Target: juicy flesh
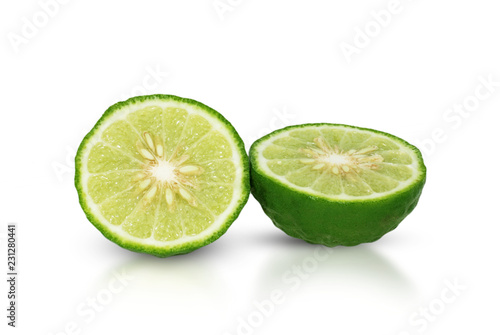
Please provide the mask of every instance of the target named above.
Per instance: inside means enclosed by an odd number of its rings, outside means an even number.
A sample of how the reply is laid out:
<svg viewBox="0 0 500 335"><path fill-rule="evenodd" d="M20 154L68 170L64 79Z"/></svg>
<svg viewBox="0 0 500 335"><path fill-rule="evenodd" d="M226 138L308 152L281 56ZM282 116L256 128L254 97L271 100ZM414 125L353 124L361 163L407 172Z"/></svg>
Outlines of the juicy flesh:
<svg viewBox="0 0 500 335"><path fill-rule="evenodd" d="M389 192L410 179L416 173L412 165L413 159L408 150L403 149L400 145L393 140L381 134L341 127L325 127L321 128L305 128L293 130L282 136L273 137L265 148L262 153L268 167L277 177L287 182L300 187L308 188L315 192L330 196L374 196Z"/></svg>
<svg viewBox="0 0 500 335"><path fill-rule="evenodd" d="M88 194L97 207L101 215L112 225L121 226L123 231L135 237L145 239L151 238L160 241L173 241L186 236L195 236L206 230L229 205L232 199L236 172L236 168L232 158L232 147L226 138L203 117L180 108L161 108L157 106L151 106L128 114L125 118L112 123L104 130L99 141L93 145L88 157Z"/></svg>

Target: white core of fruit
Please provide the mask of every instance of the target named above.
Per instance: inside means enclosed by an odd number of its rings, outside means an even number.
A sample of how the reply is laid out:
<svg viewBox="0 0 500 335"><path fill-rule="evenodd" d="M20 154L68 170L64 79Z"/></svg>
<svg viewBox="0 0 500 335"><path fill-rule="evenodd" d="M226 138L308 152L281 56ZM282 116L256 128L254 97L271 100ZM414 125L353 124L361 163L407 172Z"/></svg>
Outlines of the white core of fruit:
<svg viewBox="0 0 500 335"><path fill-rule="evenodd" d="M150 169L151 174L154 178L160 182L165 183L171 183L175 181L176 181L175 166L169 162L163 160L159 160L157 164L158 165L153 165Z"/></svg>
<svg viewBox="0 0 500 335"><path fill-rule="evenodd" d="M322 157L317 160L322 161L323 161L332 165L346 165L351 163L351 161L347 159L347 157L343 155L334 153L329 153L331 154Z"/></svg>
<svg viewBox="0 0 500 335"><path fill-rule="evenodd" d="M190 164L184 165L191 158L187 155L178 156L178 152L179 148L175 149L170 158L166 159L164 156L163 144L160 138L145 132L142 140L140 139L136 144L138 152L144 160L143 170L136 175L137 186L139 191L145 191L143 199L146 206L150 204L155 196L163 194L170 211L175 210L177 194L191 206L197 206L198 202L196 198L189 190L197 188L196 177L203 173L203 169L199 166Z"/></svg>
<svg viewBox="0 0 500 335"><path fill-rule="evenodd" d="M343 176L358 172L360 168L374 170L379 169L379 163L384 161L383 157L376 153L378 147L374 146L370 146L357 150L352 149L348 151L343 151L337 146L331 147L323 137L314 138L315 147L300 148L299 152L307 155L309 157L300 160L302 164L311 165L312 170L327 170L334 174Z"/></svg>

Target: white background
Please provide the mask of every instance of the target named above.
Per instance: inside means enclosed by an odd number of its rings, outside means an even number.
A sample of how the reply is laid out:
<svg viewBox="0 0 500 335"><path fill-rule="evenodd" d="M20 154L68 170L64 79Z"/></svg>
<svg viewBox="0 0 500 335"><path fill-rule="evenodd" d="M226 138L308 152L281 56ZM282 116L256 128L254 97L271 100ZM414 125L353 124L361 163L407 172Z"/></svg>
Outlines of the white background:
<svg viewBox="0 0 500 335"><path fill-rule="evenodd" d="M500 92L500 6L493 0L456 1L404 0L393 6L388 0L360 1L221 0L217 11L212 0L184 1L69 1L46 7L35 1L3 1L0 7L1 34L1 146L0 183L1 261L6 264L5 232L7 223L18 222L19 246L18 328L13 330L6 326L7 287L4 279L0 285L2 332L9 328L9 334L328 334L499 334L499 292L498 147ZM337 247L320 262L314 257L317 247L289 237L273 226L252 197L230 230L215 243L187 255L161 259L124 250L105 239L86 219L80 207L73 184L73 156L81 140L109 105L133 95L155 93L173 94L198 100L220 112L233 123L248 147L252 141L276 127L305 122L336 122L372 128L395 134L422 148L429 175L419 206L398 228L375 243L349 248ZM388 9L393 10L390 19L382 15L383 28L372 15ZM279 304L268 305L275 289L285 293ZM469 110L459 114L457 108L464 103ZM369 28L369 38L358 32ZM94 310L89 304L94 298L98 303ZM291 271L298 269L305 273L301 277ZM490 80L497 84L486 86L481 82Z"/></svg>

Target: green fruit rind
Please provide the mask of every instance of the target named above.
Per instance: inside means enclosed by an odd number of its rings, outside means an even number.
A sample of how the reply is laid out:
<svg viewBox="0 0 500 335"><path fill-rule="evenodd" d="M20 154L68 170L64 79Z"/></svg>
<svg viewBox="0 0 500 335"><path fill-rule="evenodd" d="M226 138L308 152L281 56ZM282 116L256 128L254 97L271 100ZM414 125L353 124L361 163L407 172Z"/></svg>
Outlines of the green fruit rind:
<svg viewBox="0 0 500 335"><path fill-rule="evenodd" d="M402 220L414 209L417 204L426 180L426 170L421 153L417 148L405 141L393 135L376 130L339 124L319 123L296 125L277 130L259 139L250 147L251 191L273 223L287 234L314 244L321 244L331 247L339 245L352 246L377 240L397 227ZM418 170L421 174L410 184L394 192L379 197L355 199L337 199L324 195L313 194L291 184L287 184L273 176L262 168L258 158L257 149L259 145L278 134L305 127L320 127L323 126L335 126L368 131L388 137L412 150L418 159Z"/></svg>
<svg viewBox="0 0 500 335"><path fill-rule="evenodd" d="M137 252L150 254L159 257L165 257L188 253L214 242L224 234L239 215L244 206L248 200L250 191L249 164L243 141L229 121L213 109L197 101L172 95L157 94L133 97L125 101L119 102L109 107L88 134L83 139L78 149L75 159L75 185L78 195L80 204L88 220L109 240L126 249ZM93 135L116 113L124 108L148 101L171 101L194 106L221 122L230 135L233 142L237 148L237 152L240 156L239 162L241 167L240 196L232 210L218 227L207 236L198 236L190 241L178 244L174 241L163 245L148 245L143 243L137 238L121 236L112 231L109 224L105 223L93 210L83 184L83 176L84 154L92 143Z"/></svg>

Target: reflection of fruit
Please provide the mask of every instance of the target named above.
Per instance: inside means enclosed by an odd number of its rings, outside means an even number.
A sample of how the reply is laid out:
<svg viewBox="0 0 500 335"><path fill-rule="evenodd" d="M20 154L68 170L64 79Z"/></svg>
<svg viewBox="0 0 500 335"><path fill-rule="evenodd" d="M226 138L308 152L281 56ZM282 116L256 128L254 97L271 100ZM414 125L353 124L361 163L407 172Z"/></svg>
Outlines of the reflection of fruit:
<svg viewBox="0 0 500 335"><path fill-rule="evenodd" d="M343 245L350 246L374 241L395 228L416 206L425 182L426 170L419 150L401 139L389 134L369 129L333 124L308 124L283 128L265 136L254 143L250 150L252 192L274 224L291 236L328 246Z"/></svg>
<svg viewBox="0 0 500 335"><path fill-rule="evenodd" d="M236 218L247 200L249 193L248 160L242 140L228 121L214 110L196 101L167 95L153 95L133 98L110 107L84 139L77 153L75 182L81 205L89 220L109 239L125 248L162 257L189 252L212 242L221 236Z"/></svg>

